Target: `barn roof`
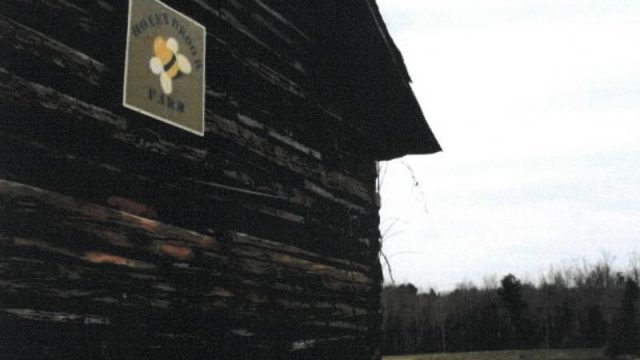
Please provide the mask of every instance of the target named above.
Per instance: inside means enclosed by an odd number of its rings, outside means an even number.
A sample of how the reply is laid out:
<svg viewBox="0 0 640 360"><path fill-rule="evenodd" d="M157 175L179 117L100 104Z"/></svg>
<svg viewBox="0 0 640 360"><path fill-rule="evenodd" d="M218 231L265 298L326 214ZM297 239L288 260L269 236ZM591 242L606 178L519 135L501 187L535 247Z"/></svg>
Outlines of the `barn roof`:
<svg viewBox="0 0 640 360"><path fill-rule="evenodd" d="M388 129L382 129L390 134L390 145L382 149L383 154L392 157L402 156L406 154L426 154L441 151L440 146L429 126L410 86L411 79L401 54L392 39L385 24L375 0L368 0L368 5L375 23L383 40L393 66L401 73L402 77L389 78L390 86L393 86L398 93L396 98L387 99L383 97L380 101L386 101L392 107L397 107L397 112L392 110L385 115L386 119L379 119L387 125ZM405 98L405 102L399 100L400 97ZM398 126L394 126L397 122Z"/></svg>
<svg viewBox="0 0 640 360"><path fill-rule="evenodd" d="M370 156L379 160L389 159L411 154L426 154L442 151L440 146L429 126L410 86L411 80L401 54L390 35L375 0L319 0L314 11L319 42L320 42L318 57L322 63L316 66L322 69L322 77L331 79L329 88L335 99L352 114L363 130L364 142Z"/></svg>

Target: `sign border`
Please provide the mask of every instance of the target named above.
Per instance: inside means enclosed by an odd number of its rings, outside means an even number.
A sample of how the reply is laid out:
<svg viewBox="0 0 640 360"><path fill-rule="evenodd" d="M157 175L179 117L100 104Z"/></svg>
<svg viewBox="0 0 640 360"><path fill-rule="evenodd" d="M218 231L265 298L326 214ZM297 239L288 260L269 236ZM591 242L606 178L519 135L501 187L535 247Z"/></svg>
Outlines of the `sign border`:
<svg viewBox="0 0 640 360"><path fill-rule="evenodd" d="M206 96L206 38L207 34L206 27L185 14L158 0L141 0L144 1L153 1L162 6L174 12L175 12L192 21L194 25L200 28L204 31L202 54L203 54L202 75L202 131L198 131L177 123L176 122L151 113L134 105L129 104L126 102L127 96L128 65L132 18L133 1L142 1L140 0L129 0L129 8L127 24L127 34L125 54L125 63L122 104L125 107L161 121L165 123L189 132L200 136L204 137L206 124L205 120Z"/></svg>

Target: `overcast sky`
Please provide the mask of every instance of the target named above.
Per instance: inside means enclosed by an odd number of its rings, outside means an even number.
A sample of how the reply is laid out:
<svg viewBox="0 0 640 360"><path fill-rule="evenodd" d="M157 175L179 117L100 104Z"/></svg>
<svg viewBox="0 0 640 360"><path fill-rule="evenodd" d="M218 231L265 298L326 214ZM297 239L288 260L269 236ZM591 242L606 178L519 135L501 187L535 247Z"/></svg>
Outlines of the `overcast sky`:
<svg viewBox="0 0 640 360"><path fill-rule="evenodd" d="M458 283L466 279L482 286L483 278L496 274L499 278L510 272L533 281L551 266L583 260L596 261L605 252L615 258L615 264L624 268L631 253L640 251L640 0L377 0L387 25L407 64L419 102L445 152L434 155L406 157L389 163L382 185L382 232L386 231L393 218L400 218L383 246L390 258L396 282L411 282L424 289L450 290ZM411 168L420 187L412 186Z"/></svg>

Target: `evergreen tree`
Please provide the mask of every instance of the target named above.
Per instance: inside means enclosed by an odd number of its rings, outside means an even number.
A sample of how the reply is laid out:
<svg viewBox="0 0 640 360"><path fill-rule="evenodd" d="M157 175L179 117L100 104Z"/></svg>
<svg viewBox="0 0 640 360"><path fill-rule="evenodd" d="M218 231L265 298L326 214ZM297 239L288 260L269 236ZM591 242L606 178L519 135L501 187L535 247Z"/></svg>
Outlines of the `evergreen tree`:
<svg viewBox="0 0 640 360"><path fill-rule="evenodd" d="M624 354L638 354L640 351L640 328L637 313L636 304L640 296L640 290L637 283L631 278L627 278L625 282L625 288L620 309L613 323L608 350L609 354L614 356Z"/></svg>
<svg viewBox="0 0 640 360"><path fill-rule="evenodd" d="M498 289L498 295L509 312L511 325L512 325L509 344L511 348L522 348L524 344L523 334L525 322L524 315L526 308L526 304L523 299L523 287L520 281L513 274L509 274L501 280L501 288Z"/></svg>
<svg viewBox="0 0 640 360"><path fill-rule="evenodd" d="M584 343L594 347L601 347L605 346L607 329L608 325L604 318L603 312L599 306L596 305L592 305L588 307L586 321L584 332Z"/></svg>

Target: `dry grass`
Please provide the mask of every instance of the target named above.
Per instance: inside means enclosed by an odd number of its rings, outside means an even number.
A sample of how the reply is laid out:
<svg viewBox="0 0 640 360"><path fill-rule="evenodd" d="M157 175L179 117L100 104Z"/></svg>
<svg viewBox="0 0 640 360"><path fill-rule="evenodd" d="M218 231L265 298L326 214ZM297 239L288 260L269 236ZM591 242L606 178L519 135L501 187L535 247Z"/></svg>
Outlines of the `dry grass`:
<svg viewBox="0 0 640 360"><path fill-rule="evenodd" d="M606 359L602 350L596 349L573 349L569 350L537 350L515 351L481 352L458 353L442 354L429 354L401 356L386 356L382 360L602 360Z"/></svg>

